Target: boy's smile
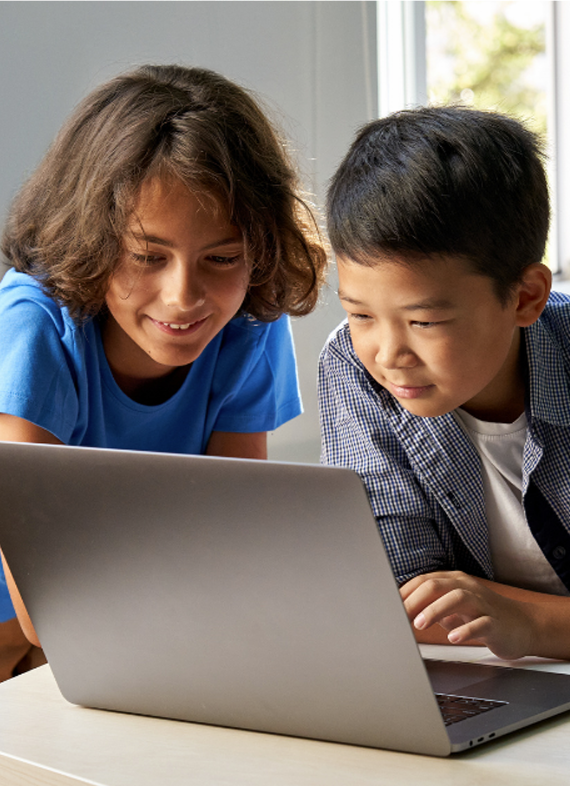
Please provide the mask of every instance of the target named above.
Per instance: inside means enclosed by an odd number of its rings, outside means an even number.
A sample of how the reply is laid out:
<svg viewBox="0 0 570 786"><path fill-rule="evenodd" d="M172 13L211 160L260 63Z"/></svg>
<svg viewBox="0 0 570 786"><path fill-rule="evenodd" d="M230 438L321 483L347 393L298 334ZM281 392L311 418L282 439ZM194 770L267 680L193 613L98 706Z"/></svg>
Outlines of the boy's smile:
<svg viewBox="0 0 570 786"><path fill-rule="evenodd" d="M206 195L200 199L178 180L164 181L155 178L143 183L135 212L124 240L125 248L124 258L112 279L106 297L109 315L104 327L103 336L106 355L119 385L130 395L142 383L165 376L175 369L191 364L214 337L238 312L247 291L249 275L241 233L230 221L221 206L217 209Z"/></svg>
<svg viewBox="0 0 570 786"><path fill-rule="evenodd" d="M409 263L403 258L378 257L372 258L372 266L358 264L343 258L338 259L339 297L347 313L354 350L369 373L398 400L405 409L419 416L434 417L462 407L480 419L501 422L512 422L524 411L524 384L519 364L520 334L516 295L504 306L498 299L491 279L473 272L464 260L430 257Z"/></svg>

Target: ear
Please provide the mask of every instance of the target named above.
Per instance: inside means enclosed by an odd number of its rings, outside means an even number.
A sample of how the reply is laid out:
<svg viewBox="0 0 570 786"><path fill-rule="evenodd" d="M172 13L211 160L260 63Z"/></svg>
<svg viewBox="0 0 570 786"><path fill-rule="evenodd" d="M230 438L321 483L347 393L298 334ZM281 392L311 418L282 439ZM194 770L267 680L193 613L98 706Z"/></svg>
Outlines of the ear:
<svg viewBox="0 0 570 786"><path fill-rule="evenodd" d="M551 291L552 275L550 269L541 263L534 263L527 266L523 272L522 280L518 286L516 298L516 324L520 327L526 327L537 321L545 306Z"/></svg>

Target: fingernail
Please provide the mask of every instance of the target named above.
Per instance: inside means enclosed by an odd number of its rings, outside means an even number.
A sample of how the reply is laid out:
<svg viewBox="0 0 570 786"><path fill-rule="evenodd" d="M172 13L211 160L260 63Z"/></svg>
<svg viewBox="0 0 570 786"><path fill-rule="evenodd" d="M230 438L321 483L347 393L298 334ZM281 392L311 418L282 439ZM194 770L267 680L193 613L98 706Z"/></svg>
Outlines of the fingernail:
<svg viewBox="0 0 570 786"><path fill-rule="evenodd" d="M448 634L448 639L451 643L455 643L460 640L460 636L457 632L453 631Z"/></svg>
<svg viewBox="0 0 570 786"><path fill-rule="evenodd" d="M419 613L414 620L414 625L417 629L421 629L425 627L426 623L425 617L423 613Z"/></svg>

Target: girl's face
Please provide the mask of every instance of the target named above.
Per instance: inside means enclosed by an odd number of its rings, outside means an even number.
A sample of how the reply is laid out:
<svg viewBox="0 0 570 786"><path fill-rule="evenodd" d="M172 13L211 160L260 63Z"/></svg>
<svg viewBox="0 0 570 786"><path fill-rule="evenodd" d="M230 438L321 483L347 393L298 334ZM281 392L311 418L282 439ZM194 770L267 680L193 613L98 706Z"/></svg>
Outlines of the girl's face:
<svg viewBox="0 0 570 786"><path fill-rule="evenodd" d="M244 253L244 243L240 231L230 222L225 210L220 207L216 210L210 201L192 193L181 181L154 178L144 182L124 240L124 257L110 283L106 298L109 314L103 333L106 355L118 382L125 388L166 375L175 369L192 363L212 339L235 315L243 302L249 282L249 272Z"/></svg>

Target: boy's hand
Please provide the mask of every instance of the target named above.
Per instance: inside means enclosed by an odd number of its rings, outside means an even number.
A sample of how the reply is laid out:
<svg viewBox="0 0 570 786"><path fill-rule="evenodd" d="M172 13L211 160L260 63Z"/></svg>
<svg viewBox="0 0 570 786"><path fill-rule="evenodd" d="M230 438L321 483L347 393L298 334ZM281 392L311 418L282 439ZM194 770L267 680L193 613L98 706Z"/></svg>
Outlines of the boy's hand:
<svg viewBox="0 0 570 786"><path fill-rule="evenodd" d="M401 587L400 591L410 620L417 631L423 631L436 623L448 632L447 639L452 644L478 643L486 646L497 656L504 659L514 659L533 654L536 623L536 606L532 603L513 599L491 589L492 584L458 571L445 571L426 574L414 578Z"/></svg>

